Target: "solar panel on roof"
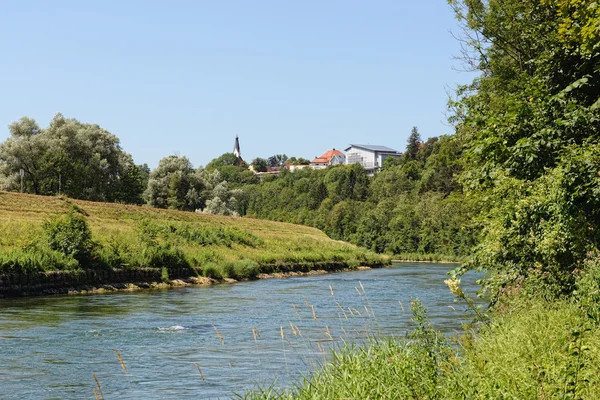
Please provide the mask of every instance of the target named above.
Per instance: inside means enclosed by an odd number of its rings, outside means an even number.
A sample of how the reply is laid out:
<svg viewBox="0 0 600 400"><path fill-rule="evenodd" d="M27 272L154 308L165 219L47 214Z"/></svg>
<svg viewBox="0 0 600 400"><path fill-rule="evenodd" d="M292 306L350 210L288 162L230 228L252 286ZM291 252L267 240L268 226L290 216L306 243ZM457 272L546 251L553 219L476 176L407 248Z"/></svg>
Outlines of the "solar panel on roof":
<svg viewBox="0 0 600 400"><path fill-rule="evenodd" d="M351 147L354 147L361 148L373 151L382 152L386 152L399 153L395 150L385 146L375 145L368 145L354 144L350 144Z"/></svg>

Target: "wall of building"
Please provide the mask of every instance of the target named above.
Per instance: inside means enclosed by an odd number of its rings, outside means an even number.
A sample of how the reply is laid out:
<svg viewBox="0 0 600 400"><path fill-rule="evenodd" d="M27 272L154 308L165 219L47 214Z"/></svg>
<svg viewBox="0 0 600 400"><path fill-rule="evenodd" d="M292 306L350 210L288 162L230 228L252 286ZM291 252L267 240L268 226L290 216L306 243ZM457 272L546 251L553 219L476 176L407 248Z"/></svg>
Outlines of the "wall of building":
<svg viewBox="0 0 600 400"><path fill-rule="evenodd" d="M351 147L346 152L346 164L349 165L356 163L361 164L364 168L369 169L376 168L382 166L377 164L376 156L374 152L363 149Z"/></svg>

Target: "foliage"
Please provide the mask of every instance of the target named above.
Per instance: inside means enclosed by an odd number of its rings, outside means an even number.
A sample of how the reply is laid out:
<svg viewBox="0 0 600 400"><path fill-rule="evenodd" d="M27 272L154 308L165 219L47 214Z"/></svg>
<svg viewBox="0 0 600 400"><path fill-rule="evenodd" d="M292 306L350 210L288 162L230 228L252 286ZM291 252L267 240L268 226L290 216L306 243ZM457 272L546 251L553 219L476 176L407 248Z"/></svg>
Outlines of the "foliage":
<svg viewBox="0 0 600 400"><path fill-rule="evenodd" d="M82 123L74 119L66 119L60 114L56 114L47 128L41 129L33 119L24 117L8 126L12 135L0 145L0 174L5 190L20 191L20 170L24 170L24 192L49 195L60 193L76 198L100 201L140 203L140 196L145 187L143 168L134 164L131 156L122 150L118 138L97 125Z"/></svg>
<svg viewBox="0 0 600 400"><path fill-rule="evenodd" d="M225 269L232 265L236 279L253 279L264 270L273 270L273 264L298 268L313 268L314 263L345 263L349 266L384 264L387 259L348 244L334 241L315 228L242 218L236 219L195 213L106 203L85 202L66 198L0 192L0 272L48 271L99 267L110 269L166 268L168 273L174 268L203 268L208 264L213 263L220 276L226 276ZM52 224L53 237L59 245L65 244L65 253L51 248L43 226L63 220L56 230ZM78 248L89 249L88 256L75 260L70 247L77 243L84 243ZM82 234L82 218L89 227L88 233ZM67 240L67 233L74 236Z"/></svg>
<svg viewBox="0 0 600 400"><path fill-rule="evenodd" d="M251 165L253 168L255 172L266 172L267 170L267 160L266 160L262 158L256 158L252 161Z"/></svg>
<svg viewBox="0 0 600 400"><path fill-rule="evenodd" d="M284 154L275 154L267 159L267 163L269 167L283 167L286 162L289 158Z"/></svg>
<svg viewBox="0 0 600 400"><path fill-rule="evenodd" d="M204 192L206 188L206 183L203 177L203 170L194 170L191 162L185 157L173 156L169 156L160 160L158 167L150 173L147 188L144 195L148 204L154 207L187 210L193 210L204 206L205 202Z"/></svg>
<svg viewBox="0 0 600 400"><path fill-rule="evenodd" d="M81 263L89 262L93 245L91 236L91 232L85 217L78 212L74 207L67 214L53 217L47 221L43 223L42 227L46 235L48 244L51 249L59 252L66 256L73 258Z"/></svg>
<svg viewBox="0 0 600 400"><path fill-rule="evenodd" d="M462 181L471 198L487 204L478 220L483 227L483 240L467 267L483 268L493 272L487 283L495 299L504 290L530 279L550 296L565 296L575 289L574 271L580 267L588 252L598 249L599 216L597 212L600 162L597 148L600 137L599 72L600 53L590 50L598 47L597 32L590 28L600 21L597 3L589 1L549 0L540 2L511 0L500 2L451 2L464 26L467 43L473 51L468 62L483 73L473 83L460 89L458 102L454 103L457 133L466 146L465 171Z"/></svg>
<svg viewBox="0 0 600 400"><path fill-rule="evenodd" d="M413 127L409 136L406 151L404 154L405 158L413 160L416 159L419 149L421 145L421 138L417 127Z"/></svg>
<svg viewBox="0 0 600 400"><path fill-rule="evenodd" d="M388 162L382 171L370 178L359 164L335 166L322 170L302 169L251 185L242 187L247 197L247 216L310 225L319 228L333 238L351 242L377 252L400 253L436 253L452 259L466 255L476 240L476 229L469 220L475 204L462 195L457 178L462 170L462 145L456 138L443 136L439 138L431 138L424 144L420 144L414 159L405 158L397 162Z"/></svg>

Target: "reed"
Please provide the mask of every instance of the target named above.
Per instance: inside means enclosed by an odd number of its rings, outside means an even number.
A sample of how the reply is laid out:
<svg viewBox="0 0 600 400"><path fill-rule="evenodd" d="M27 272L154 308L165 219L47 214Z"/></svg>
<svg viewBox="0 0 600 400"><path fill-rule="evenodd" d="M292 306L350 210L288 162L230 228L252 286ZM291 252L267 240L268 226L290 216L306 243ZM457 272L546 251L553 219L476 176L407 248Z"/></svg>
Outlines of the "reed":
<svg viewBox="0 0 600 400"><path fill-rule="evenodd" d="M205 382L206 382L206 379L205 379L201 369L199 365L196 363L193 364L196 366L196 367L202 380Z"/></svg>
<svg viewBox="0 0 600 400"><path fill-rule="evenodd" d="M99 382L97 378L93 372L92 375L92 376L95 382L97 390L99 390L96 392L95 388L94 391L95 397L98 399L104 400L104 396Z"/></svg>
<svg viewBox="0 0 600 400"><path fill-rule="evenodd" d="M113 350L116 354L119 360L121 366L124 372L127 374L127 369L123 359L120 353L117 349L113 349Z"/></svg>
<svg viewBox="0 0 600 400"><path fill-rule="evenodd" d="M224 340L221 334L218 329L215 325L212 325L216 333L216 334L222 345L226 345L224 343Z"/></svg>

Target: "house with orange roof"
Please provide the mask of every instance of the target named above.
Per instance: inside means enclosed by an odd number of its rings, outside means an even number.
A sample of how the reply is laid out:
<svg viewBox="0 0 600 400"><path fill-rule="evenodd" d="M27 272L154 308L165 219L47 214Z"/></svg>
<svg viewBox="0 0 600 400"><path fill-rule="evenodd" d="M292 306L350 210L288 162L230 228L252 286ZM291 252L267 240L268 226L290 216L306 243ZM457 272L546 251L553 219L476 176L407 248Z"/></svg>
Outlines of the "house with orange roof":
<svg viewBox="0 0 600 400"><path fill-rule="evenodd" d="M309 165L314 169L322 169L326 168L331 165L335 165L344 164L346 159L344 153L334 148L334 149L328 151L319 157L314 158Z"/></svg>

